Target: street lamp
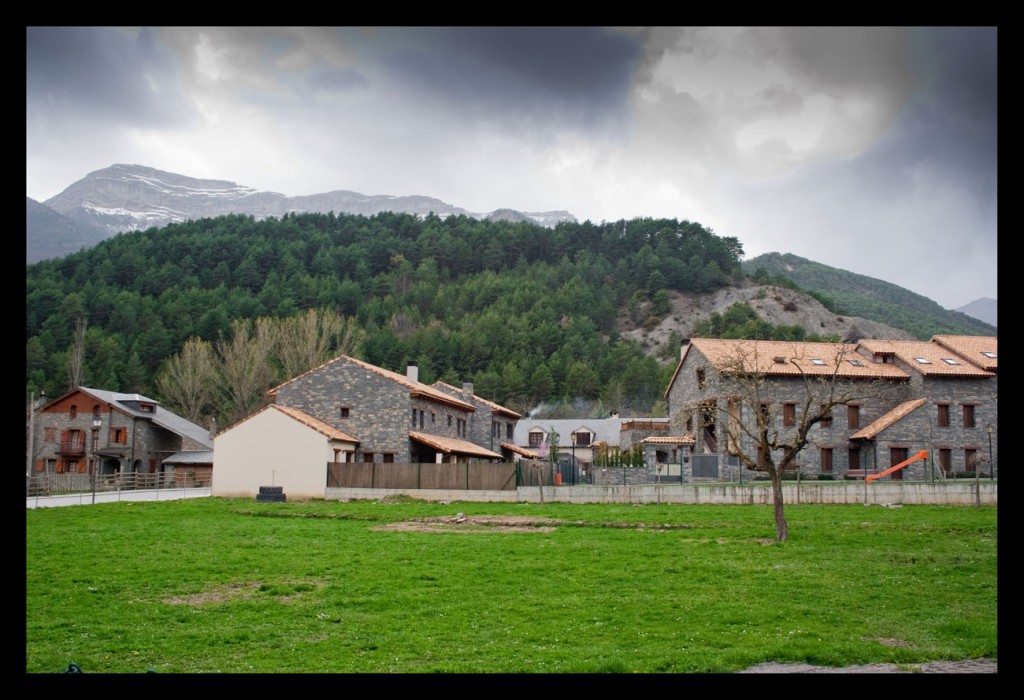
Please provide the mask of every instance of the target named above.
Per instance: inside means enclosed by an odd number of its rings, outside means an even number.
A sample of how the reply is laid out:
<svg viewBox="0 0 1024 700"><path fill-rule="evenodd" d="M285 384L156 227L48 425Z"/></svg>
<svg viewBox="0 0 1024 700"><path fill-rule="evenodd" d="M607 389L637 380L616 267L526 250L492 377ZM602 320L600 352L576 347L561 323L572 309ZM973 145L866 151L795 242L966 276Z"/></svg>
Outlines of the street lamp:
<svg viewBox="0 0 1024 700"><path fill-rule="evenodd" d="M571 485L575 485L575 473L576 467L575 452L575 448L577 440L577 433L574 431L570 434L572 446Z"/></svg>
<svg viewBox="0 0 1024 700"><path fill-rule="evenodd" d="M97 473L99 464L97 451L99 440L99 433L102 423L101 418L99 414L95 414L92 419L93 433L92 439L93 443L93 458L92 481L92 503L95 504L97 484Z"/></svg>
<svg viewBox="0 0 1024 700"><path fill-rule="evenodd" d="M985 429L988 435L989 454L990 474L990 478L994 478L994 467L992 445L992 435L994 431L993 425L987 424Z"/></svg>

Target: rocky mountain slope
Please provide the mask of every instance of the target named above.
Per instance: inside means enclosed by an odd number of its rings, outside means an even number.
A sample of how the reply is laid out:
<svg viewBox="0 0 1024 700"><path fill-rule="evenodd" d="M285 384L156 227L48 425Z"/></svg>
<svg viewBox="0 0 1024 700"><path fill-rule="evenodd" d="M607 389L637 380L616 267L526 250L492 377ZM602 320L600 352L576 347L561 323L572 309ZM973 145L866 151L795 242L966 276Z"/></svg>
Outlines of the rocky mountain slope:
<svg viewBox="0 0 1024 700"><path fill-rule="evenodd" d="M864 318L843 316L832 313L812 297L789 288L758 284L749 280L738 286L728 287L709 294L685 294L671 291L672 311L652 329L639 328L631 322L624 312L619 316L618 325L621 335L639 341L649 353L663 359L678 352L678 347L670 343L674 331L680 338L689 338L696 324L708 318L714 313L722 314L733 304L744 302L750 305L764 321L772 325L800 325L809 333L829 336L910 340L915 338L906 331Z"/></svg>
<svg viewBox="0 0 1024 700"><path fill-rule="evenodd" d="M452 215L464 215L478 219L528 221L550 228L561 221L576 222L575 217L567 211L525 212L503 209L488 213L474 213L431 197L418 196L367 195L345 190L291 197L222 180L204 180L142 166L118 164L89 174L42 204L81 228L81 235L60 243L48 240L52 233L32 219L27 220L28 263L56 257L96 244L93 231L100 230L108 237L120 232L142 230L192 219L209 218L230 214L250 215L257 219L283 216L289 213L330 212L371 216L386 211L424 216L433 213L442 218Z"/></svg>

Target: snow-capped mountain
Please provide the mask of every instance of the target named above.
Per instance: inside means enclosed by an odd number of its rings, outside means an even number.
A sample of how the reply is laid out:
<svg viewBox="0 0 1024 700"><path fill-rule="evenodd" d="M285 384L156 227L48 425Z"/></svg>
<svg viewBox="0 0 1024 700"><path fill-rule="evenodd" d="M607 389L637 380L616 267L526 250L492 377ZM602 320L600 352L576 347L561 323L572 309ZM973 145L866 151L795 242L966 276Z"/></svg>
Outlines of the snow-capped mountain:
<svg viewBox="0 0 1024 700"><path fill-rule="evenodd" d="M143 230L188 220L234 214L250 215L257 219L307 212L372 215L387 211L425 216L431 213L443 218L452 215L465 215L477 219L527 221L551 228L561 221L575 222L576 218L566 211L539 212L535 213L503 209L485 214L473 213L431 197L421 196L366 195L346 190L292 197L273 192L258 190L228 181L198 179L141 166L119 164L93 172L42 204L84 229L103 231L108 237L124 231ZM33 227L31 219L27 223L28 263L65 254L51 249L46 243L47 231ZM95 244L96 240L82 240L77 249Z"/></svg>

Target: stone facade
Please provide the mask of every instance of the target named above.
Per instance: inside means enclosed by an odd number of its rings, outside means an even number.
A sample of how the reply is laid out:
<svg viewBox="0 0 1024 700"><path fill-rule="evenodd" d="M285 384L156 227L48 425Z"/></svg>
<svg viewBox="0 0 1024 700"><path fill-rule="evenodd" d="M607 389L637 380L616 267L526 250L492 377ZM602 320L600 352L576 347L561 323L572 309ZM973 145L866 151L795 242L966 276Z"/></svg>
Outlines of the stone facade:
<svg viewBox="0 0 1024 700"><path fill-rule="evenodd" d="M419 382L416 366L409 366L404 376L342 355L271 390L272 400L280 405L294 407L358 439L359 445L354 454L346 455L345 461L413 463L436 460L435 450L410 438L410 431L465 442L490 450L490 407L485 413L477 406L487 406L482 399L468 401L460 389L447 393ZM459 458L449 455L444 460Z"/></svg>
<svg viewBox="0 0 1024 700"><path fill-rule="evenodd" d="M98 462L97 474L137 474L172 473L175 467L163 464L163 460L183 451L203 452L212 450L212 440L204 429L161 408L156 401L134 394L129 395L86 388L78 388L39 408L34 414L30 449L34 474L68 472L91 473L94 462ZM100 428L93 428L93 417L100 418ZM196 464L197 469L208 469L211 464Z"/></svg>
<svg viewBox="0 0 1024 700"><path fill-rule="evenodd" d="M831 425L817 424L808 433L808 442L796 459L802 476L815 478L825 470L841 480L848 470L884 470L924 450L929 458L917 461L885 478L890 479L925 480L934 477L938 471L959 472L998 464L995 446L987 427L997 425L996 374L963 369L963 376L931 374L900 359L889 357L885 373L873 380L839 379L836 386L850 386L844 382L873 381L888 388L857 402L858 423L851 425L843 405L835 408ZM733 470L728 468L725 421L753 425L753 404L734 398L744 395L729 376L720 372L721 358L705 356L698 341L685 348L667 394L671 434L694 436L694 455L719 454L719 480L731 482ZM791 404L789 411L800 411L809 394L802 376L769 376L765 385L765 409L783 441L796 428L784 426L784 404ZM753 436L741 433L739 451L756 458L757 446ZM879 367L875 353L857 348L868 370ZM912 399L925 399L921 405L911 408ZM783 455L773 455L776 465Z"/></svg>

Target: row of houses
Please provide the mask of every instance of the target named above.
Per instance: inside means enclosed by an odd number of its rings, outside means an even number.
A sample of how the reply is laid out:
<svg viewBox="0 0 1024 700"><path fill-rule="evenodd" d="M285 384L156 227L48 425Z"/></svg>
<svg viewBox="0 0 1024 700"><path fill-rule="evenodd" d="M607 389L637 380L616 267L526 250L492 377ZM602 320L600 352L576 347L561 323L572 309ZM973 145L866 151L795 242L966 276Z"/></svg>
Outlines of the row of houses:
<svg viewBox="0 0 1024 700"><path fill-rule="evenodd" d="M112 477L128 474L152 474L211 485L214 496L255 496L263 485L279 486L291 497L324 497L329 469L356 464L508 463L526 460L559 464L560 483L606 483L600 475L631 460L679 481L735 481L739 467L738 454L757 455L756 437L736 429L749 419L749 411L769 409L780 435L794 429L808 403L810 380L840 389L870 384L886 389L843 405L843 413L816 424L795 466L805 475L863 473L887 469L924 449L934 457L893 473L889 478L924 478L930 468L945 473L972 471L996 462L992 438L997 422L997 339L993 337L937 335L929 341L863 340L856 344L697 339L683 341L677 366L665 394L669 417L535 420L474 394L473 384L421 383L414 363L400 373L342 355L270 389L265 407L219 433L179 417L145 396L80 387L29 410L28 476L58 473L81 473ZM739 392L739 378L752 375L764 378L762 406L755 408Z"/></svg>

